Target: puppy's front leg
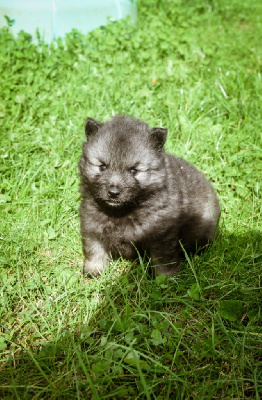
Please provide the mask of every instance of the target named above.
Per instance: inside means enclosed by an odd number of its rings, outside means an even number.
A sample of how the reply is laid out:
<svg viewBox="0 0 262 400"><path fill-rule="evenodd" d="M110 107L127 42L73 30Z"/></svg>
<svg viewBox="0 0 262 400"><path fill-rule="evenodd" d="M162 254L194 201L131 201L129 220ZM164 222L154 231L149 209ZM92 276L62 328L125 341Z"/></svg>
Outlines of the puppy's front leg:
<svg viewBox="0 0 262 400"><path fill-rule="evenodd" d="M169 277L174 275L178 273L179 269L179 249L173 245L173 250L170 243L169 247L166 242L165 244L162 243L155 243L150 252L150 256L152 261L152 265L155 271L155 276L163 274Z"/></svg>
<svg viewBox="0 0 262 400"><path fill-rule="evenodd" d="M94 277L101 275L103 271L109 264L110 260L110 256L99 241L85 237L83 237L82 240L85 259L83 271L83 275L90 275Z"/></svg>

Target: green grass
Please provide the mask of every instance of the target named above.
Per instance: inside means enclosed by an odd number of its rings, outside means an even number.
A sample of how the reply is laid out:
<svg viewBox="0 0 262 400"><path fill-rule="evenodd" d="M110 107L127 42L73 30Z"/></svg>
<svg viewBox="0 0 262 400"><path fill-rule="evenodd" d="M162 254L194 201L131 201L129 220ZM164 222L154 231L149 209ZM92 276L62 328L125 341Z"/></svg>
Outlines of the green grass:
<svg viewBox="0 0 262 400"><path fill-rule="evenodd" d="M127 21L113 22L84 36L75 31L49 47L40 40L36 46L24 32L14 39L6 28L0 31L0 68L1 210L0 233L1 240L0 299L0 399L260 399L262 395L262 370L261 279L262 275L261 202L262 50L262 1L232 0L192 0L160 1L140 0L138 4L138 20L136 28ZM169 129L167 150L192 162L209 176L218 194L222 205L221 238L204 254L187 260L177 276L168 280L162 276L152 281L145 260L132 264L120 259L99 279L90 280L82 277L82 259L78 213L79 202L77 165L84 136L83 127L86 116L106 120L119 113L126 113L145 120L152 126L163 126Z"/></svg>

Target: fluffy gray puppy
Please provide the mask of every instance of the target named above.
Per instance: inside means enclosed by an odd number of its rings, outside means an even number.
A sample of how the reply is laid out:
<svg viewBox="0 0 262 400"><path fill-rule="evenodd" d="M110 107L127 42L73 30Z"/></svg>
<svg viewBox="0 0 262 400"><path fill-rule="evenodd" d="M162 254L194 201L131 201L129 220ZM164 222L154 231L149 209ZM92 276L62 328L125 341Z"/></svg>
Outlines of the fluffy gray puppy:
<svg viewBox="0 0 262 400"><path fill-rule="evenodd" d="M85 131L88 141L83 143L83 150L79 165L81 180L80 190L82 197L80 209L81 231L85 262L83 272L95 276L101 274L113 258L123 257L131 260L137 258L137 250L146 252L155 268L155 273L170 276L178 272L181 247L180 242L187 251L191 252L210 243L217 231L217 223L220 211L218 199L211 185L201 172L184 160L165 153L163 148L168 130L161 128L149 128L145 122L126 116L117 116L104 124L90 118L86 120Z"/></svg>

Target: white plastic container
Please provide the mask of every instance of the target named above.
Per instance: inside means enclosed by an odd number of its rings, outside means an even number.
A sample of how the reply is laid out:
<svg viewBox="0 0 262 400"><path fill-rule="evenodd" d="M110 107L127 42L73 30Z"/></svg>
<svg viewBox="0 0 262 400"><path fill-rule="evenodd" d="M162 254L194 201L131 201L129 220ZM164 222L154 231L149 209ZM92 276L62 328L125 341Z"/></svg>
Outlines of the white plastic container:
<svg viewBox="0 0 262 400"><path fill-rule="evenodd" d="M73 29L77 29L83 33L87 33L95 28L106 24L109 18L114 20L118 20L128 15L130 15L134 23L136 18L136 0L126 0L22 0L0 0L0 27L8 25L3 15L7 15L10 19L16 20L10 29L15 34L22 30L30 34L34 37L36 36L36 30L38 29L42 38L49 43L56 37L62 37Z"/></svg>

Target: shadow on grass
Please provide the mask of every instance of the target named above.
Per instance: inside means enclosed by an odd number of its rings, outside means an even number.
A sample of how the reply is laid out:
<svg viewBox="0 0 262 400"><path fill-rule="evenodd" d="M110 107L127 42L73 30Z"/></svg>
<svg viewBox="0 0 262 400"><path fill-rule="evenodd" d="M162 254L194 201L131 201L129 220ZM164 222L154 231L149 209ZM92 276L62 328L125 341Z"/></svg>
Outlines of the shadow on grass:
<svg viewBox="0 0 262 400"><path fill-rule="evenodd" d="M251 231L244 235L224 234L207 252L188 260L175 278L167 279L162 276L152 280L148 274L147 266L138 266L109 282L103 293L103 306L89 324L66 328L57 341L44 344L31 350L27 349L12 353L6 360L2 359L0 371L0 398L35 399L81 399L156 398L160 399L209 398L262 398L262 380L261 345L262 331L260 314L261 304L262 238L259 232ZM220 299L237 300L243 303L241 314L236 320L222 318L217 307ZM193 290L198 280L199 297Z"/></svg>

